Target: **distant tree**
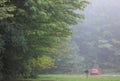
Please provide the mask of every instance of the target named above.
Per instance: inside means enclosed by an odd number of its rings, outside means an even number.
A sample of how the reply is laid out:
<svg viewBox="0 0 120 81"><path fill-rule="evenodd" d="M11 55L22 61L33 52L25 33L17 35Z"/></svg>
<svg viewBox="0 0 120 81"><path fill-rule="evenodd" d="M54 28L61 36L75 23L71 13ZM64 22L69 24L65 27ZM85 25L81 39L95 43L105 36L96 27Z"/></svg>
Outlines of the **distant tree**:
<svg viewBox="0 0 120 81"><path fill-rule="evenodd" d="M118 62L120 58L119 56L120 52L119 50L120 46L119 44L120 42L119 35L120 33L118 29L119 27L119 17L115 19L114 20L114 15L110 14L108 15L108 14L107 10L110 9L110 11L115 9L106 7L108 8L102 11L105 11L103 12L99 11L99 14L98 11L99 6L94 5L94 7L93 8L89 7L86 13L87 17L88 15L88 19L84 24L80 24L74 29L74 27L73 26L74 32L75 30L75 34L73 40L77 45L78 46L80 51L79 55L83 57L85 60L79 63L83 65L81 66L85 66L91 68L100 68L104 71L115 72L120 72L120 69L116 68L119 67L119 62ZM112 18L110 19L106 18L106 14ZM104 16L100 17L102 16L98 16L102 14ZM115 14L116 10L114 12ZM85 67L83 67L84 70ZM116 8L118 8L117 6Z"/></svg>

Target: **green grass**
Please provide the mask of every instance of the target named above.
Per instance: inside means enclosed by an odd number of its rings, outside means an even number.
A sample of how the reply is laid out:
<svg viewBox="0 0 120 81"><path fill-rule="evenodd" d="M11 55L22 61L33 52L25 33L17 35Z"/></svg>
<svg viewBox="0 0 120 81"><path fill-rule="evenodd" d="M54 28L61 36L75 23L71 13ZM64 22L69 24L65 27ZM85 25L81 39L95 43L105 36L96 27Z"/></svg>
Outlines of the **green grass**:
<svg viewBox="0 0 120 81"><path fill-rule="evenodd" d="M39 78L32 80L35 81L120 81L120 77L106 76L107 77L103 76L90 76L87 78L86 76L76 75L39 75Z"/></svg>

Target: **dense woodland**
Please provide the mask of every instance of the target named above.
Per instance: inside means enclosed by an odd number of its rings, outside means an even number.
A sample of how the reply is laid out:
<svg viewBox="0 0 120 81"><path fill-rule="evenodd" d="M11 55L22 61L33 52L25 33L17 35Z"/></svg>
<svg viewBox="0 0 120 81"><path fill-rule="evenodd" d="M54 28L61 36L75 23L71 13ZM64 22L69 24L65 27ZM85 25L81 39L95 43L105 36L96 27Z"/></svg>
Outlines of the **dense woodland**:
<svg viewBox="0 0 120 81"><path fill-rule="evenodd" d="M119 3L114 0L104 1L106 0L93 0L89 3L88 1L84 0L0 0L0 80L5 80L27 78L36 78L40 74L45 74L52 73L61 74L65 73L74 74L82 74L85 69L89 69L96 68L100 69L101 73L120 73L120 45L120 37L119 39L120 34L119 25L120 27ZM80 22L82 24L75 25Z"/></svg>
<svg viewBox="0 0 120 81"><path fill-rule="evenodd" d="M24 78L36 77L39 73L43 73L50 69L57 69L60 65L60 63L62 63L61 65L66 65L61 61L65 61L66 59L70 59L70 51L72 48L70 42L72 41L70 41L72 34L71 25L75 25L79 21L83 20L84 16L74 11L78 10L82 11L84 9L88 3L87 1L83 0L0 0L0 79L4 80Z"/></svg>

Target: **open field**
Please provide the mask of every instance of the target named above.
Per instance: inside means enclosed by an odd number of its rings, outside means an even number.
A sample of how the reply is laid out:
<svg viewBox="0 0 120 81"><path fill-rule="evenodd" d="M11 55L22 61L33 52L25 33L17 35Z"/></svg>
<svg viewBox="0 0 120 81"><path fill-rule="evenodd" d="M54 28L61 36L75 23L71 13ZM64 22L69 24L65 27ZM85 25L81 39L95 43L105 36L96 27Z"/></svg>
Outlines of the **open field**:
<svg viewBox="0 0 120 81"><path fill-rule="evenodd" d="M39 78L32 80L35 81L120 81L120 76L90 76L87 78L86 76L82 75L39 75Z"/></svg>

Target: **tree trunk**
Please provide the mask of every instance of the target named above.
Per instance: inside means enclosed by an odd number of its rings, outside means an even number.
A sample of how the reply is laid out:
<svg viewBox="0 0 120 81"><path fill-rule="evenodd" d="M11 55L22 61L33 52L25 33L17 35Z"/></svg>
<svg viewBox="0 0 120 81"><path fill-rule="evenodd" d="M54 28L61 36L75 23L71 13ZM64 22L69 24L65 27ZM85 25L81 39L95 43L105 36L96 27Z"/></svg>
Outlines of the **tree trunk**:
<svg viewBox="0 0 120 81"><path fill-rule="evenodd" d="M3 67L1 71L2 71L2 76L3 74L2 81L6 80L10 80L10 76L9 73L10 75L9 71L8 62L6 58L4 56L2 59Z"/></svg>

